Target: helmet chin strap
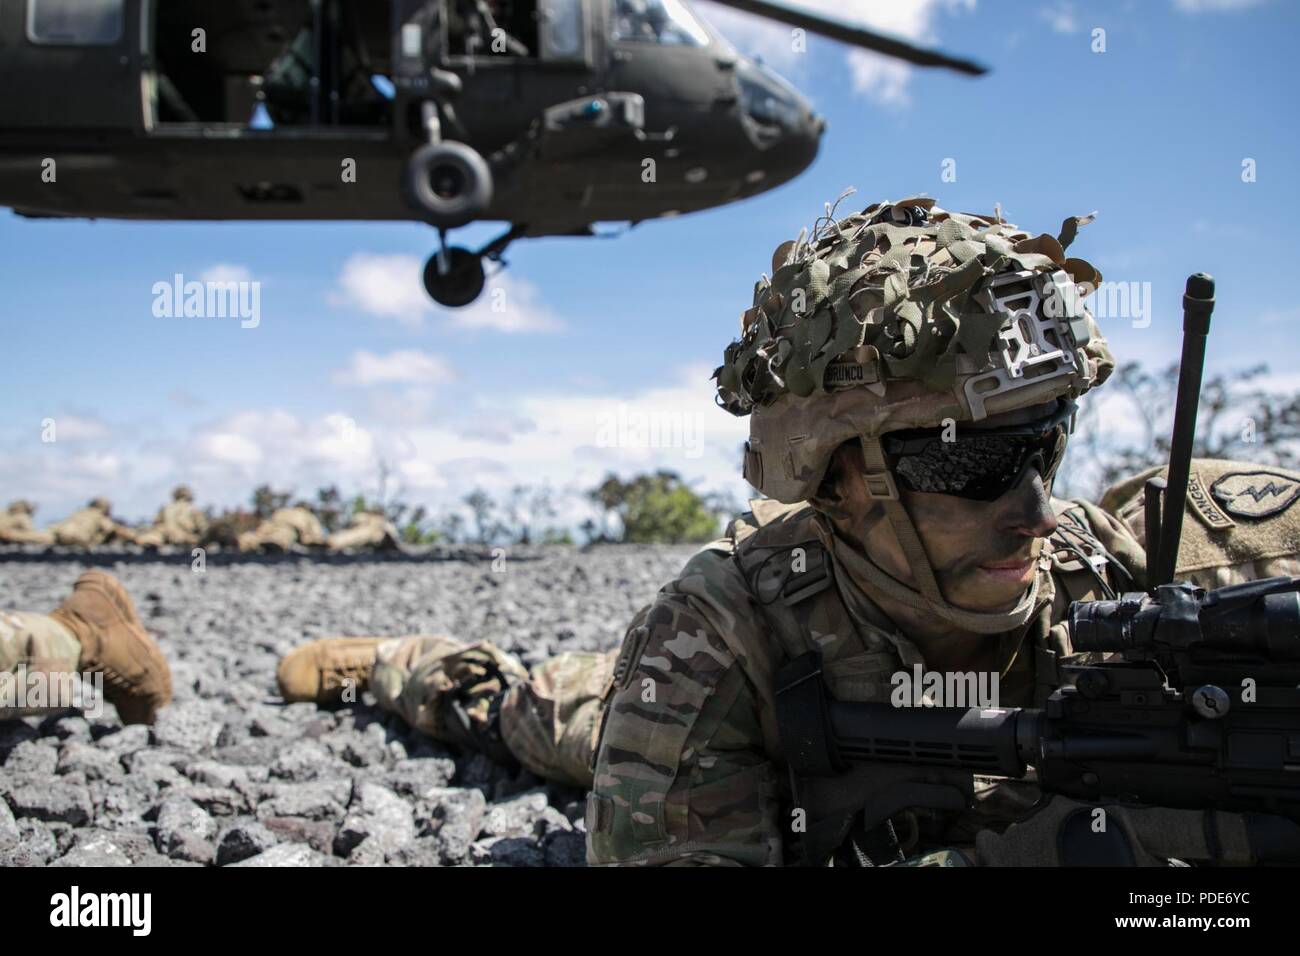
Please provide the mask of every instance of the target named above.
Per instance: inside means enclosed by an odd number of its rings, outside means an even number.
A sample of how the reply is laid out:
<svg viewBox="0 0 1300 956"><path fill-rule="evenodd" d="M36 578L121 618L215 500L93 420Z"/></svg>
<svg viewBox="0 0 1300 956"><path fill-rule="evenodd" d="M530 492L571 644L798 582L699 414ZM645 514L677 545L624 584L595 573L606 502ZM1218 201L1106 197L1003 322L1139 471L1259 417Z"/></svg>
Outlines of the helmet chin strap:
<svg viewBox="0 0 1300 956"><path fill-rule="evenodd" d="M1016 606L1007 612L979 612L966 610L949 603L942 595L929 560L909 513L900 498L894 478L887 466L880 438L864 436L861 441L866 468L864 478L869 496L880 503L902 550L917 587L913 588L895 578L856 549L833 549L832 553L842 557L852 573L887 597L915 610L933 615L957 627L979 634L996 634L1021 626L1031 618L1037 606L1040 579L1037 575Z"/></svg>

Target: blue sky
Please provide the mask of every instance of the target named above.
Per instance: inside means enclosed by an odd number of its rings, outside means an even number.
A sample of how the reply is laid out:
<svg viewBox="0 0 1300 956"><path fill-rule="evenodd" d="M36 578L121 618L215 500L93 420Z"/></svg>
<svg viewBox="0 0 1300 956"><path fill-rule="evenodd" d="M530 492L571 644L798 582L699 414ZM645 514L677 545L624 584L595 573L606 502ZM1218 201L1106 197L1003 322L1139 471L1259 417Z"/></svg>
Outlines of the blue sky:
<svg viewBox="0 0 1300 956"><path fill-rule="evenodd" d="M808 95L830 124L817 162L799 179L757 199L676 220L648 223L611 240L547 239L518 243L508 253L510 268L488 284L503 289L510 308L493 314L486 301L466 316L425 307L417 270L435 243L429 228L410 224L202 224L27 221L0 211L5 373L0 380L0 498L30 497L52 521L94 494L107 494L126 518L145 518L178 480L193 484L202 503L234 505L262 480L305 493L325 483L373 494L381 458L406 499L446 508L478 484L493 490L547 481L575 521L583 510L575 495L609 471L675 468L700 488L746 494L735 467L746 424L714 409L708 379L776 245L806 225L847 185L858 189L840 211L924 192L949 209L1002 214L1030 231L1055 233L1065 216L1099 210L1070 251L1097 264L1108 280L1151 284L1150 324L1114 318L1101 322L1118 356L1164 365L1178 356L1182 282L1190 271L1209 270L1219 282L1210 366L1227 369L1268 361L1278 388L1300 385L1289 227L1300 213L1296 181L1300 152L1293 100L1298 7L1290 3L1210 0L1033 4L927 0L896 4L820 0L806 3L981 59L994 69L982 79L903 68L811 37L805 53L791 53L788 31L700 3L700 10L743 50L757 51ZM177 274L249 277L262 283L261 323L249 330L232 320L157 318L151 287ZM459 231L455 241L473 246L500 230L494 222ZM616 427L655 415L661 442ZM41 421L54 418L58 441L41 443ZM956 182L941 181L944 160L955 160ZM1105 52L1093 52L1095 28L1105 29ZM1246 159L1254 160L1256 181L1241 180Z"/></svg>

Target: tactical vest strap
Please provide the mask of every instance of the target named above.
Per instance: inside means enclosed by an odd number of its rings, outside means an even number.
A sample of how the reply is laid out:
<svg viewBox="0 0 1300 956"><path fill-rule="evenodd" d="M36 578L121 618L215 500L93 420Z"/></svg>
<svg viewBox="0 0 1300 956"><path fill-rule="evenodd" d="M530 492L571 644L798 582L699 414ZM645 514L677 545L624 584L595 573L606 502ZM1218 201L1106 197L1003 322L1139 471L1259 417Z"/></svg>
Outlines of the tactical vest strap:
<svg viewBox="0 0 1300 956"><path fill-rule="evenodd" d="M755 508L753 524L734 528L733 535L736 544L735 559L752 595L771 624L771 632L785 660L791 660L818 646L812 641L808 620L812 600L834 586L833 564L812 523L812 509L806 506L792 512Z"/></svg>
<svg viewBox="0 0 1300 956"><path fill-rule="evenodd" d="M1104 545L1084 520L1078 519L1075 509L1067 509L1058 516L1058 527L1047 542L1057 583L1070 600L1080 600L1113 597L1114 593L1134 588L1133 574Z"/></svg>

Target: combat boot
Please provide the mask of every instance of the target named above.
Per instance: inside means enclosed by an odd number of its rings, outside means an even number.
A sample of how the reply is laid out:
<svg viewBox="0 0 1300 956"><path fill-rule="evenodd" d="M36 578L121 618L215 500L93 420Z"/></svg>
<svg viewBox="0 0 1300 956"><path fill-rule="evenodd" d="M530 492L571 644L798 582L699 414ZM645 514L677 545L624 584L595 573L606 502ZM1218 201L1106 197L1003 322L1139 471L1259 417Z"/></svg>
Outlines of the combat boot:
<svg viewBox="0 0 1300 956"><path fill-rule="evenodd" d="M126 590L115 577L103 571L91 570L82 574L75 583L73 593L49 616L70 630L81 645L79 667L84 671L103 673L105 682L104 697L115 705L124 723L152 723L158 709L171 701L172 691L170 669L158 646L146 633Z"/></svg>
<svg viewBox="0 0 1300 956"><path fill-rule="evenodd" d="M339 703L348 687L358 692L367 688L373 672L378 644L390 638L372 637L337 637L314 640L296 648L282 659L277 670L277 680L281 695L286 702L310 701L320 704Z"/></svg>

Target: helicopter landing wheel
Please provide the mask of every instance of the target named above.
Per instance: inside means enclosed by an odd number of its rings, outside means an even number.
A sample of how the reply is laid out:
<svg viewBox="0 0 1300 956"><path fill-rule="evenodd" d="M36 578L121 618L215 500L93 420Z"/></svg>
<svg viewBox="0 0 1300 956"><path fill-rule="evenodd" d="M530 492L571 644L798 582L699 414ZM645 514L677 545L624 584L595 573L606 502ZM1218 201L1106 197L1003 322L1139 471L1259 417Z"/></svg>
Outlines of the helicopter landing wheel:
<svg viewBox="0 0 1300 956"><path fill-rule="evenodd" d="M403 178L404 188L409 204L429 222L439 228L448 229L464 225L486 214L493 196L493 179L490 167L478 151L464 143L452 140L423 145L411 155L407 162Z"/></svg>
<svg viewBox="0 0 1300 956"><path fill-rule="evenodd" d="M453 247L446 250L445 271L438 254L431 255L426 264L423 279L427 293L439 304L448 307L463 307L475 301L481 293L485 284L485 272L481 256L461 247Z"/></svg>

